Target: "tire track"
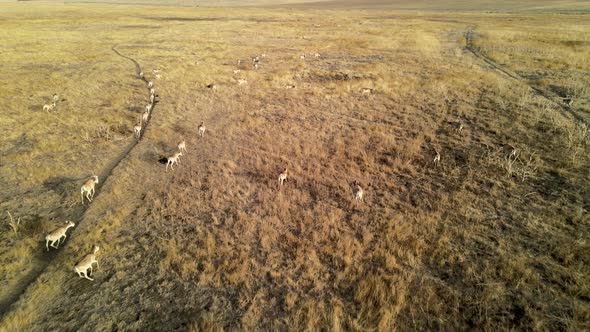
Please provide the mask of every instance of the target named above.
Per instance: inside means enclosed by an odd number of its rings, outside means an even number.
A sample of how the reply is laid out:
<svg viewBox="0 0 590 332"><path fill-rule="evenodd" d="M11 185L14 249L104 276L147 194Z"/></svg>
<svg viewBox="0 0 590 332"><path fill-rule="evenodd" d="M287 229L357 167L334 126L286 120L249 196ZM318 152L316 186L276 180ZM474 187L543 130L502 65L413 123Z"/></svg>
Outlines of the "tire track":
<svg viewBox="0 0 590 332"><path fill-rule="evenodd" d="M78 205L64 218L74 221L77 227L75 227L68 237L68 241L61 244L59 250L54 250L46 251L44 243L40 243L37 256L31 257L32 270L19 280L18 286L11 290L5 298L0 299L0 321L4 318L7 313L11 311L12 307L21 297L26 291L38 278L64 249L69 243L75 235L76 231L83 220L87 209L91 206L92 202L87 202L87 204ZM140 141L151 119L152 113L158 101L154 100L148 119L142 126L139 138L133 137L133 141L127 145L117 157L107 164L106 168L99 174L100 182L96 185L94 198L99 196L102 188L114 170L129 154L132 150ZM118 55L133 62L135 66L137 77L146 83L150 82L143 76L138 76L141 71L141 67L136 60L120 53L116 48L115 44L111 49ZM148 101L149 99L149 87L148 89Z"/></svg>
<svg viewBox="0 0 590 332"><path fill-rule="evenodd" d="M509 77L526 85L534 91L540 96L560 107L564 111L572 115L576 121L578 121L588 126L588 124L583 117L578 114L570 107L564 103L561 97L552 92L537 87L530 84L527 79L507 69L482 53L473 45L473 33L477 26L473 25L469 25L464 34L466 42L466 49L470 51L474 55L486 63L493 69L500 72Z"/></svg>

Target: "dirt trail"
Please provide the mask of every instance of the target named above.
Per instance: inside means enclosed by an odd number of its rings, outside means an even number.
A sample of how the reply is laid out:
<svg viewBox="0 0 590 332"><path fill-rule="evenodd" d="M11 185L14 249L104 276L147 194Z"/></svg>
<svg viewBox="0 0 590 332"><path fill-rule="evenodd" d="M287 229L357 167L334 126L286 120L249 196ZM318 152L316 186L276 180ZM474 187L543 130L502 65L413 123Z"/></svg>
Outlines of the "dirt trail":
<svg viewBox="0 0 590 332"><path fill-rule="evenodd" d="M584 118L578 114L570 107L564 103L561 97L551 92L532 85L528 81L527 79L517 74L502 66L479 51L473 44L473 36L476 26L470 24L465 32L466 48L468 50L478 58L482 60L493 69L502 73L513 79L523 83L528 86L538 94L558 106L564 111L572 115L575 120L588 125Z"/></svg>
<svg viewBox="0 0 590 332"><path fill-rule="evenodd" d="M37 257L32 257L32 264L35 267L21 279L16 287L4 298L0 299L0 321L10 311L13 304L25 293L28 288L46 269L51 263L63 250L75 235L77 227L76 227L68 237L67 241L61 245L59 250L54 250L46 251L44 242L40 244ZM100 195L101 188L106 182L114 170L120 163L124 159L128 156L131 151L140 141L151 119L152 113L157 103L155 100L153 106L146 123L142 125L142 129L138 140L133 138L132 142L129 143L117 157L110 161L99 175L100 182L96 187L96 192L94 198ZM87 202L82 205L76 205L67 216L67 220L73 220L78 227L83 220L86 210L91 206L92 202ZM144 77L140 77L139 74L142 70L138 62L132 58L124 55L119 52L115 45L111 48L116 54L135 63L137 77L146 83L150 82ZM149 99L149 88L148 90L148 101Z"/></svg>

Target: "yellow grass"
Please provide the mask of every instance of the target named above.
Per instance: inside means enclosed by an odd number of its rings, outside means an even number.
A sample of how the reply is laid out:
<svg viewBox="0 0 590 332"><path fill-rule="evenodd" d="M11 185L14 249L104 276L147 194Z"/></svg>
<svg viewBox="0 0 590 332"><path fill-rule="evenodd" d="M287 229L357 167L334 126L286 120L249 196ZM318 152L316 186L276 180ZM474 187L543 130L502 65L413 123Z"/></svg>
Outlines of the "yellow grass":
<svg viewBox="0 0 590 332"><path fill-rule="evenodd" d="M0 210L23 218L23 226L16 236L8 226L0 229L0 300L5 300L36 264L49 263L1 319L0 330L172 330L209 331L232 330L327 330L331 331L501 329L588 330L590 307L587 195L588 139L581 124L547 100L534 94L524 81L511 80L465 50L464 31L477 23L474 45L515 72L543 69L518 51L505 51L513 38L527 38L528 47L542 49L541 44L559 45L558 38L577 40L589 32L575 14L569 22L546 19L545 29L558 24L563 34L540 33L541 14L467 14L321 10L191 8L76 4L61 5L27 4L1 5L0 23L1 63L0 99L7 100L0 115L1 188ZM104 172L132 140L131 128L148 100L144 84L135 77L133 64L111 52L116 43L121 52L137 60L161 97L142 141L115 167L87 211L79 207L79 186L88 175ZM555 47L538 54L544 63L560 62L551 72L588 70L577 49ZM69 218L78 224L55 256L44 254L44 234ZM97 244L101 246L94 282L77 278L72 266ZM172 154L181 138L186 140L188 150L174 170L166 173L159 159ZM41 109L55 91L64 99L49 116ZM364 203L353 201L351 185L356 179L366 192ZM238 86L232 75L237 59L244 59L239 77L247 78L249 84ZM250 56L266 53L258 71L251 69ZM290 179L280 189L276 178L288 166ZM518 160L507 159L507 144L518 147ZM197 137L197 125L203 120L208 128L204 138ZM460 134L448 125L457 120L466 127ZM433 165L434 149L441 152L441 166ZM521 28L505 23L507 18L523 20ZM360 88L375 88L375 94L362 96ZM151 69L161 69L162 79L156 80ZM219 87L215 93L204 87L213 82ZM585 101L580 104L578 112L587 112Z"/></svg>

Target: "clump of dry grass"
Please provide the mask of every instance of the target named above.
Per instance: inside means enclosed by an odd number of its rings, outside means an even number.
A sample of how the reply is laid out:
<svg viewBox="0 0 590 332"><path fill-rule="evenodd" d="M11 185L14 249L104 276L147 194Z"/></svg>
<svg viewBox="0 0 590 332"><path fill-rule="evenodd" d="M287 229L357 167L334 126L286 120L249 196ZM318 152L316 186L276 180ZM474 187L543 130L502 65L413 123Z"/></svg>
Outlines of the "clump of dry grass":
<svg viewBox="0 0 590 332"><path fill-rule="evenodd" d="M579 159L588 149L589 130L587 125L583 123L577 122L578 123L570 124L566 125L563 129L565 132L566 142L566 146L569 152L572 163L577 164L579 161Z"/></svg>
<svg viewBox="0 0 590 332"><path fill-rule="evenodd" d="M12 229L15 234L15 235L19 233L18 232L20 225L21 219L20 217L15 221L12 215L8 210L7 213L9 215L10 221L8 222L8 226Z"/></svg>
<svg viewBox="0 0 590 332"><path fill-rule="evenodd" d="M539 158L534 152L530 152L528 149L518 150L513 154L511 150L507 150L503 148L497 148L494 150L487 150L482 157L488 166L496 167L503 170L507 176L511 177L514 176L523 182L529 179L534 178L538 170L540 162Z"/></svg>
<svg viewBox="0 0 590 332"><path fill-rule="evenodd" d="M129 136L125 126L121 126L121 125L113 127L112 125L104 124L100 124L92 129L87 130L83 130L83 140L87 143L95 143L98 141L103 140L108 142L119 141L123 139L127 136Z"/></svg>

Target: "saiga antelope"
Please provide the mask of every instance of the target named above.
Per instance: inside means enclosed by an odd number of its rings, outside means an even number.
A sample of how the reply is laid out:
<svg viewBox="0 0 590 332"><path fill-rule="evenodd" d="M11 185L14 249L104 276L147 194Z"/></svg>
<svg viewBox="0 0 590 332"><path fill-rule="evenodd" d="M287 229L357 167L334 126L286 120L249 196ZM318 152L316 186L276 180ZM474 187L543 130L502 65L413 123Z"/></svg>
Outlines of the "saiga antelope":
<svg viewBox="0 0 590 332"><path fill-rule="evenodd" d="M180 151L173 154L173 155L167 158L166 173L169 165L173 171L173 166L175 163L179 163L179 157L183 154Z"/></svg>
<svg viewBox="0 0 590 332"><path fill-rule="evenodd" d="M185 140L181 140L183 141L179 142L177 146L180 152L186 152L186 142Z"/></svg>
<svg viewBox="0 0 590 332"><path fill-rule="evenodd" d="M282 186L284 182L285 180L286 182L288 175L288 171L286 167L283 172L279 174L278 181L280 186Z"/></svg>
<svg viewBox="0 0 590 332"><path fill-rule="evenodd" d="M67 236L66 233L68 229L75 226L75 225L76 224L71 221L67 221L65 225L56 229L51 232L45 237L46 241L46 247L48 252L49 250L50 241L51 243L51 247L58 249L60 243L62 238L63 238L64 242ZM56 243L57 241L57 245L53 245Z"/></svg>
<svg viewBox="0 0 590 332"><path fill-rule="evenodd" d="M95 192L95 185L99 183L99 179L98 176L94 175L83 184L81 188L81 191L82 205L84 201L84 194L86 194L86 198L91 202Z"/></svg>
<svg viewBox="0 0 590 332"><path fill-rule="evenodd" d="M433 160L433 161L436 167L437 166L438 166L440 162L441 158L439 151L435 149L435 156Z"/></svg>
<svg viewBox="0 0 590 332"><path fill-rule="evenodd" d="M51 104L46 104L43 106L43 110L48 112L48 113L53 110L56 106L56 103L54 102Z"/></svg>
<svg viewBox="0 0 590 332"><path fill-rule="evenodd" d="M363 190L357 181L354 181L353 184L353 191L354 197L356 201L363 201L364 190L363 192Z"/></svg>
<svg viewBox="0 0 590 332"><path fill-rule="evenodd" d="M95 245L92 253L85 256L80 262L75 265L74 270L80 278L85 278L92 281L95 279L90 278L87 273L90 268L90 276L93 272L93 264L96 263L98 269L99 264L96 258L96 254L100 247Z"/></svg>
<svg viewBox="0 0 590 332"><path fill-rule="evenodd" d="M134 134L137 139L139 139L141 134L142 126L141 127L141 122L137 124L136 124L133 129L134 130Z"/></svg>
<svg viewBox="0 0 590 332"><path fill-rule="evenodd" d="M204 122L202 121L198 128L198 133L200 137L204 137L204 134L206 130L206 127L204 126Z"/></svg>
<svg viewBox="0 0 590 332"><path fill-rule="evenodd" d="M374 89L370 88L362 88L361 91L361 95L369 95L373 93L374 91Z"/></svg>

